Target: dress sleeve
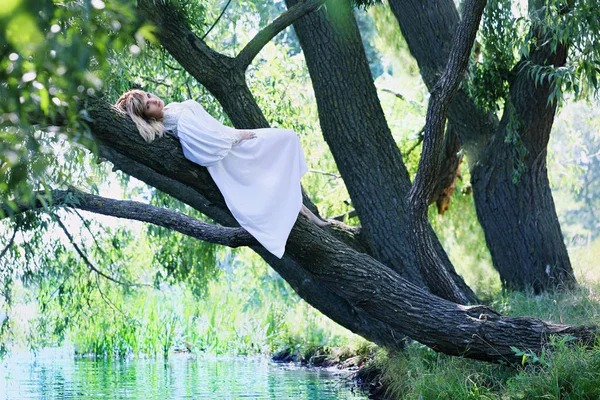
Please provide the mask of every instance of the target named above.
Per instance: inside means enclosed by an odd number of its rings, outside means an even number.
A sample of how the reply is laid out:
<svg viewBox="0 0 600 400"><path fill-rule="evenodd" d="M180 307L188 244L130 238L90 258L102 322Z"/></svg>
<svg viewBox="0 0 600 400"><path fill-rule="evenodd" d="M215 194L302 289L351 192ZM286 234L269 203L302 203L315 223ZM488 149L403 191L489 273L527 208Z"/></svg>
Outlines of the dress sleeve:
<svg viewBox="0 0 600 400"><path fill-rule="evenodd" d="M225 126L209 115L202 108L200 112L195 112L194 108L191 107L184 110L180 116L177 129L179 138L182 145L183 152L186 158L202 166L209 166L214 164L224 158L229 152L233 144L230 132L231 128Z"/></svg>

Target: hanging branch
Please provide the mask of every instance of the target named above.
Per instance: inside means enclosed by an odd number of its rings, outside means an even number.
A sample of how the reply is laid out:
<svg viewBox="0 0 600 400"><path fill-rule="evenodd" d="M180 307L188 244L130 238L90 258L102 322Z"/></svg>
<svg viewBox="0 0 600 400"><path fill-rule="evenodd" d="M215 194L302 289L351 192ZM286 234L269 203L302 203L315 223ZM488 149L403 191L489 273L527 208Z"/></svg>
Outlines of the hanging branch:
<svg viewBox="0 0 600 400"><path fill-rule="evenodd" d="M222 17L229 6L231 2L231 0L229 0L223 9L218 17L212 25L208 30L201 38L203 41L212 30L216 25Z"/></svg>
<svg viewBox="0 0 600 400"><path fill-rule="evenodd" d="M166 228L174 230L186 235L211 243L224 245L230 247L249 246L259 244L244 228L232 228L219 226L203 222L183 214L170 210L134 201L118 200L98 196L83 192L71 186L68 190L52 190L50 198L43 192L38 193L38 198L35 204L23 203L18 203L14 213L20 213L31 210L44 208L44 204L39 199L43 199L47 204L60 205L92 212L99 214L151 223Z"/></svg>
<svg viewBox="0 0 600 400"><path fill-rule="evenodd" d="M424 135L425 127L423 127L417 134L418 139L416 143L408 150L404 153L402 155L404 158L409 156L412 152L413 151L422 143L424 139Z"/></svg>
<svg viewBox="0 0 600 400"><path fill-rule="evenodd" d="M15 225L12 236L7 244L0 254L0 260L1 260L12 245L13 243L18 230L16 226Z"/></svg>
<svg viewBox="0 0 600 400"><path fill-rule="evenodd" d="M118 284L126 286L145 286L152 287L152 285L137 283L130 283L118 280L103 272L93 265L92 263L76 242L75 242L73 237L68 230L61 220L56 214L52 214L55 219L77 252L91 271L92 271L106 279Z"/></svg>

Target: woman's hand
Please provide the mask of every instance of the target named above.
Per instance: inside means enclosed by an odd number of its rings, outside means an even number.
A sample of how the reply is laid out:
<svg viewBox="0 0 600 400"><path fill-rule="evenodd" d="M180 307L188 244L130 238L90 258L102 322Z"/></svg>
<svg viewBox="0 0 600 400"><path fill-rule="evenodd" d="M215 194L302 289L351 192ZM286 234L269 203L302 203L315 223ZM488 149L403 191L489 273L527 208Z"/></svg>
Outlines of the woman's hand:
<svg viewBox="0 0 600 400"><path fill-rule="evenodd" d="M251 131L247 130L237 130L237 133L240 139L240 142L244 140L248 140L253 139L257 137L255 133Z"/></svg>

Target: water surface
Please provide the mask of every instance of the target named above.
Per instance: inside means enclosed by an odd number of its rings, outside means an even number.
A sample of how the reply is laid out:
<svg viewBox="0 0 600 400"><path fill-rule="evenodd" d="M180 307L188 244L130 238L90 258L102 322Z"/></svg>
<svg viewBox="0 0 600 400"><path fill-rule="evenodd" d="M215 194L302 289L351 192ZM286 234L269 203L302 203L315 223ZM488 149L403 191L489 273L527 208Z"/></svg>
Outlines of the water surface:
<svg viewBox="0 0 600 400"><path fill-rule="evenodd" d="M29 354L16 354L0 362L0 400L9 399L140 399L148 400L161 399L289 399L331 400L368 399L367 395L355 388L351 381L343 378L346 374L327 370L298 368L288 364L277 364L264 357L200 357L195 359L186 354L175 354L166 361L158 359L100 360L77 358L63 349L45 349L36 357Z"/></svg>

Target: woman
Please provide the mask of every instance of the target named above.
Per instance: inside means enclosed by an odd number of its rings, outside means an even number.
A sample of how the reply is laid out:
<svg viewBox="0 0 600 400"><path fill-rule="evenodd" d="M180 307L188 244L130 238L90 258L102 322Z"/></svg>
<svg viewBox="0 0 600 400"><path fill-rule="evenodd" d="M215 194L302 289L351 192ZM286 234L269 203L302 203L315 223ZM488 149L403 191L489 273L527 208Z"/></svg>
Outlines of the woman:
<svg viewBox="0 0 600 400"><path fill-rule="evenodd" d="M179 103L170 103L165 107L163 101L153 94L138 90L131 90L121 96L115 104L132 118L142 136L147 142L151 142L157 137L162 137L164 132L174 135L180 141L185 157L191 161L206 167L223 195L229 209L238 222L268 250L280 259L283 255L287 239L299 213L321 227L329 224L319 219L303 205L300 179L308 169L296 133L290 130L273 128L250 130L238 130L225 126L210 115L196 101L190 100Z"/></svg>

